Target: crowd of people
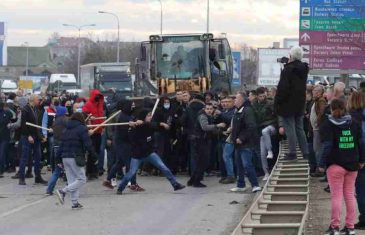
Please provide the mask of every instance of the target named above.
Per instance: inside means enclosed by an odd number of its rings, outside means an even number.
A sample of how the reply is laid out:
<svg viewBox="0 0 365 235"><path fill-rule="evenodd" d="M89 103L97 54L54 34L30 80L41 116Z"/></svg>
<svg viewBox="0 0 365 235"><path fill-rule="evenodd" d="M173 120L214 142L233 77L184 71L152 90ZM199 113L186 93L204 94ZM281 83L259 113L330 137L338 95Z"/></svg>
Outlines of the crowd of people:
<svg viewBox="0 0 365 235"><path fill-rule="evenodd" d="M66 194L70 194L73 209L83 207L78 201L80 188L89 180L104 178L102 185L110 189L117 188L117 194L123 194L126 189L137 192L146 190L136 182L138 177L163 174L169 181L174 191L182 190L185 186L177 181L176 175L190 175L187 186L205 188L204 177L219 176L219 183L236 185L230 189L233 193L247 191L245 176L249 181L252 193L260 191L259 176L266 182L277 159L280 139L287 138L289 147L285 160L293 161L297 159L297 143L304 158L309 160L311 177L321 177L330 184L325 190L331 193L332 203L332 214L331 225L326 234L339 234L341 202L344 196L347 208L346 225L341 234L352 234L355 224L355 188L360 216L355 228L365 228L365 156L363 151L365 136L365 91L352 90L351 94L345 94L345 84L341 82L331 85L307 85L309 66L301 61L303 53L299 46L291 49L289 63L285 64L277 88L260 87L255 90L238 92L234 96L224 91L216 93L195 94L178 89L174 97L162 96L156 101L147 97L142 100L121 98L116 94L105 102L105 97L97 90L92 90L88 99L64 93L60 95L25 95L21 92L6 94L0 103L0 178L5 171L16 174L11 178L18 179L19 185L26 185L26 178L35 178L35 183L47 185L47 196L55 193L63 205ZM61 189L54 189L59 178L67 179L68 185ZM52 172L51 178L47 181L42 178L42 167ZM116 180L121 180L119 187Z"/></svg>

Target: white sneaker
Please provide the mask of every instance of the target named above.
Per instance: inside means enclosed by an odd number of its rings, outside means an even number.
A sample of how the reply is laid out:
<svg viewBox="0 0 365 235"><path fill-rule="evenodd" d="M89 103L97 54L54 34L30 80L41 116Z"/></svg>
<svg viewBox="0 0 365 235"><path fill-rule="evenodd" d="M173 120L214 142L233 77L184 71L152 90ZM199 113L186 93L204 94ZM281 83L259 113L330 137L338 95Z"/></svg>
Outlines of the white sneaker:
<svg viewBox="0 0 365 235"><path fill-rule="evenodd" d="M117 182L116 178L112 178L111 183L112 186L115 187L117 186Z"/></svg>
<svg viewBox="0 0 365 235"><path fill-rule="evenodd" d="M263 177L263 181L267 181L270 175L269 174L265 174L264 179Z"/></svg>
<svg viewBox="0 0 365 235"><path fill-rule="evenodd" d="M267 159L273 159L274 155L273 157L273 152L272 151L268 151Z"/></svg>
<svg viewBox="0 0 365 235"><path fill-rule="evenodd" d="M255 193L262 190L262 188L260 187L256 186L252 188L252 192Z"/></svg>
<svg viewBox="0 0 365 235"><path fill-rule="evenodd" d="M229 191L234 192L245 192L246 188L242 188L236 187L234 188L233 188Z"/></svg>

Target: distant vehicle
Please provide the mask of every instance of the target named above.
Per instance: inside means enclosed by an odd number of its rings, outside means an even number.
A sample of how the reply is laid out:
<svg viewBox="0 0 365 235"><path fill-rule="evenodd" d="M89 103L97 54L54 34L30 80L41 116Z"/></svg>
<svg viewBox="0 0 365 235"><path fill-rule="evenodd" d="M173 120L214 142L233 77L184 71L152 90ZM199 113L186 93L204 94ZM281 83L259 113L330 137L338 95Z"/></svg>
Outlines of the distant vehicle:
<svg viewBox="0 0 365 235"><path fill-rule="evenodd" d="M1 92L7 94L12 92L15 93L18 91L18 86L15 80L4 80L2 81L1 82Z"/></svg>
<svg viewBox="0 0 365 235"><path fill-rule="evenodd" d="M52 74L49 81L49 85L48 90L50 91L54 91L61 92L65 90L68 91L78 89L76 79L74 74Z"/></svg>
<svg viewBox="0 0 365 235"><path fill-rule="evenodd" d="M204 34L161 35L150 35L149 40L141 43L141 54L136 63L136 80L135 85L136 93L140 96L155 94L169 94L173 93L178 89L191 91L200 93L208 91L218 92L223 90L231 92L231 83L233 76L233 59L229 43L226 38L215 38L213 34L208 33Z"/></svg>
<svg viewBox="0 0 365 235"><path fill-rule="evenodd" d="M103 95L107 97L112 95L113 89L119 96L132 97L133 95L133 77L130 71L131 62L123 62L119 63L95 63L83 65L81 67L81 85L80 87L86 97L91 89L98 89Z"/></svg>

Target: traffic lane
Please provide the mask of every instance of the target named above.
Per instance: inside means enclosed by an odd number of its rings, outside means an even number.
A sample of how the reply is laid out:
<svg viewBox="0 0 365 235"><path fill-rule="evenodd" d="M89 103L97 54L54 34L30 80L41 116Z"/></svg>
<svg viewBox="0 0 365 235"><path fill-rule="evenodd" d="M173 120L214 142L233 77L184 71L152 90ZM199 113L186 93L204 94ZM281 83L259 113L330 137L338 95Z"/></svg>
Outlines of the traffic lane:
<svg viewBox="0 0 365 235"><path fill-rule="evenodd" d="M81 192L80 202L85 208L78 211L71 211L68 197L64 206L60 206L55 196L43 198L39 195L41 202L24 208L11 214L1 217L0 234L78 234L83 232L89 234L201 234L229 234L239 222L243 215L244 210L248 207L254 195L250 193L244 194L237 194L228 192L233 185L224 185L218 184L218 178L214 177L206 178L205 182L209 187L204 189L188 188L178 192L174 192L166 179L161 177L138 177L139 183L148 191L139 193L133 193L128 191L123 195L116 195L115 191L105 189L101 185L101 180L88 182ZM186 177L177 177L180 182L184 183L189 179ZM229 204L236 200L239 204ZM38 188L41 192L43 194L42 188ZM63 185L62 181L59 186Z"/></svg>

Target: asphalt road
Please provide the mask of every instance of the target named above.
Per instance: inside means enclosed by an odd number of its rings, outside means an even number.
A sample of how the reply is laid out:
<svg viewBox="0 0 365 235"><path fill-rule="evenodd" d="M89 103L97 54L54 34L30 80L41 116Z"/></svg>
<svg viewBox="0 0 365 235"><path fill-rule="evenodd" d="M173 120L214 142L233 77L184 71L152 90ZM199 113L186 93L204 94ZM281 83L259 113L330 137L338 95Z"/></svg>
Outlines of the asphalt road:
<svg viewBox="0 0 365 235"><path fill-rule="evenodd" d="M10 178L11 174L6 174L4 178L0 178L0 235L56 235L60 234L65 235L82 234L93 235L110 234L137 235L141 234L162 235L229 234L239 222L254 196L251 192L242 194L230 193L229 189L235 185L219 185L217 176L206 178L204 182L209 186L205 189L187 188L181 191L174 192L166 179L162 177L138 177L139 184L145 188L147 192L135 193L126 190L125 195L116 195L115 191L106 189L101 185L102 179L88 182L81 191L79 202L85 207L80 210L72 210L68 196L65 205L59 205L56 196L44 196L45 187L40 185L33 185L34 179L27 179L27 186L17 186L17 181ZM186 184L187 176L178 176L178 181ZM57 187L64 185L61 179ZM232 200L238 202L232 204ZM47 179L49 175L43 177Z"/></svg>

